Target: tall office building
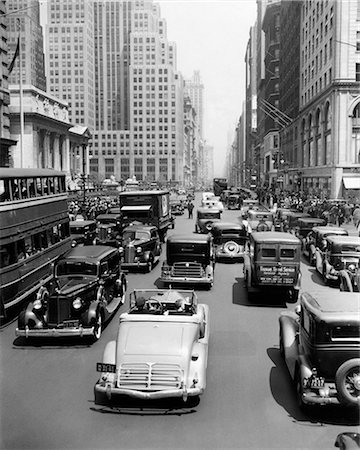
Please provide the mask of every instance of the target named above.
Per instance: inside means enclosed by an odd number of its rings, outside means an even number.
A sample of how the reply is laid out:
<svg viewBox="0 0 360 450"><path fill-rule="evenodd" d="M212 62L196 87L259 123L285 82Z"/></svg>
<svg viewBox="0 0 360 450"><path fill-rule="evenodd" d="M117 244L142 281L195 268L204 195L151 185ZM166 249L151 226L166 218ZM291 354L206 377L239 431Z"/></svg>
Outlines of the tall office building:
<svg viewBox="0 0 360 450"><path fill-rule="evenodd" d="M47 0L47 13L46 36L47 48L46 70L48 85L48 91L55 96L68 102L71 123L86 126L93 131L95 124L94 65L94 26L93 5L92 1L56 0Z"/></svg>
<svg viewBox="0 0 360 450"><path fill-rule="evenodd" d="M7 0L8 39L9 53L14 54L17 46L19 35L21 36L20 48L21 54L22 66L21 71L23 84L31 85L46 92L46 82L44 61L42 28L40 24L40 12L38 0ZM9 77L9 84L19 84L19 64L16 64L13 69Z"/></svg>
<svg viewBox="0 0 360 450"><path fill-rule="evenodd" d="M333 1L315 2L306 0L302 3L301 14L300 67L300 104L299 127L300 159L302 170L302 189L311 194L329 197L346 197L358 202L360 185L360 74L360 1Z"/></svg>
<svg viewBox="0 0 360 450"><path fill-rule="evenodd" d="M197 115L197 121L199 125L199 132L201 137L204 138L204 86L201 79L200 72L195 70L192 77L190 80L185 80L185 87L186 93L190 98Z"/></svg>

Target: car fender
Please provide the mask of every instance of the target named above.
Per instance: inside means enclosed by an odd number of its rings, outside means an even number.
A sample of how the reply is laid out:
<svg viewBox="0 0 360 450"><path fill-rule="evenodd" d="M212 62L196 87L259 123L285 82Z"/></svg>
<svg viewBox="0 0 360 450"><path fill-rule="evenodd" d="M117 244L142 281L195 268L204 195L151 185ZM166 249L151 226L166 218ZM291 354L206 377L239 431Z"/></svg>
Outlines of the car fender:
<svg viewBox="0 0 360 450"><path fill-rule="evenodd" d="M87 324L90 325L93 321L95 324L96 317L98 310L99 309L103 310L103 309L100 305L100 301L98 300L94 300L96 301L91 302L88 309L86 314Z"/></svg>
<svg viewBox="0 0 360 450"><path fill-rule="evenodd" d="M302 275L301 271L299 271L298 276L296 282L294 286L294 289L299 290L301 285L301 281Z"/></svg>
<svg viewBox="0 0 360 450"><path fill-rule="evenodd" d="M192 385L195 378L199 381L195 386L199 388L205 389L206 385L206 379L207 357L208 349L206 344L198 342L194 344L190 357L189 365L188 378L188 386Z"/></svg>
<svg viewBox="0 0 360 450"><path fill-rule="evenodd" d="M299 352L298 331L299 326L297 321L298 319L296 313L287 313L281 315L279 319L280 331L280 335L283 343L285 363L286 363L288 370L292 379L294 379L295 375L296 364L298 360L299 356Z"/></svg>
<svg viewBox="0 0 360 450"><path fill-rule="evenodd" d="M37 327L41 326L44 322L44 320L43 320L36 315L33 310L33 302L30 302L27 306L23 311L23 312L19 314L18 321L18 327L21 328L25 327L29 322L29 320L30 320L34 321L35 327Z"/></svg>
<svg viewBox="0 0 360 450"><path fill-rule="evenodd" d="M200 317L200 321L199 326L201 328L200 333L200 337L201 343L208 345L209 337L210 318L208 305L204 304L200 304L199 306L198 304L198 313Z"/></svg>
<svg viewBox="0 0 360 450"><path fill-rule="evenodd" d="M316 267L317 271L321 273L322 275L322 269L323 263L322 256L319 251L320 250L316 249L315 254Z"/></svg>
<svg viewBox="0 0 360 450"><path fill-rule="evenodd" d="M145 262L148 262L150 258L151 252L149 251L145 251L143 255L143 258Z"/></svg>

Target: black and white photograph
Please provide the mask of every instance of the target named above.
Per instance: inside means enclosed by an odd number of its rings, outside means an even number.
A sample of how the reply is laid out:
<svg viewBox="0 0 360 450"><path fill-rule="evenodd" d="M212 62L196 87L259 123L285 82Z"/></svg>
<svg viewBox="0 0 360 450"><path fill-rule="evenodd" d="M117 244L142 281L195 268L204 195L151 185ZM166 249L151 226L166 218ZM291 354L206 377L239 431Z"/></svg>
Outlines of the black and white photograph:
<svg viewBox="0 0 360 450"><path fill-rule="evenodd" d="M293 450L360 449L360 0L0 0L0 450Z"/></svg>

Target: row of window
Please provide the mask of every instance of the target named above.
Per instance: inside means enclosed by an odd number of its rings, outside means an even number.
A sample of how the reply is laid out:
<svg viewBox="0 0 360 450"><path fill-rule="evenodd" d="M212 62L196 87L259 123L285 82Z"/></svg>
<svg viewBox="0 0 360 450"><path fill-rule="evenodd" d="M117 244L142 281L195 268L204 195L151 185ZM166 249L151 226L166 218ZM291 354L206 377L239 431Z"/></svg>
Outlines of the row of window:
<svg viewBox="0 0 360 450"><path fill-rule="evenodd" d="M31 198L41 197L53 194L66 193L65 177L61 176L55 176L53 177L18 178L0 179L0 202L8 201L12 201Z"/></svg>
<svg viewBox="0 0 360 450"><path fill-rule="evenodd" d="M40 232L35 232L31 235L14 242L0 246L0 268L3 268L21 262L34 255L39 254L51 246L56 244L69 237L70 235L69 222L62 224L58 224Z"/></svg>

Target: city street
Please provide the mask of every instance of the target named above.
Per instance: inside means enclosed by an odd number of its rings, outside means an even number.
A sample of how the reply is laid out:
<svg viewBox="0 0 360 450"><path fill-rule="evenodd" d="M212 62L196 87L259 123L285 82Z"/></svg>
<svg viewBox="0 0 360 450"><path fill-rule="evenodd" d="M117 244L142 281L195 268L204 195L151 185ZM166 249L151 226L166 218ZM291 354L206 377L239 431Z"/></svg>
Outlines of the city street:
<svg viewBox="0 0 360 450"><path fill-rule="evenodd" d="M242 264L216 263L215 282L211 291L197 291L200 302L209 304L210 310L210 340L206 391L195 408L184 408L175 403L147 404L134 405L130 403L118 408L105 408L94 404L93 388L97 378L96 363L101 360L105 344L116 337L119 315L128 309L128 299L104 330L101 340L92 345L83 344L82 340L29 343L15 336L16 321L1 329L1 449L156 449L160 448L223 449L231 448L278 449L333 449L337 434L346 431L359 431L359 418L342 408L325 407L307 417L297 406L294 390L279 351L278 318L282 310L295 308L295 304L286 304L265 294L255 302L249 303L244 287ZM128 292L135 288L153 288L160 273L160 267L165 257L165 244L160 262L149 274L133 273L128 274ZM302 290L330 290L335 288L327 287L309 264L302 260ZM193 233L195 228L195 215L201 197L197 193L193 219L187 219L187 213L176 218L176 226L170 233ZM239 211L224 210L223 221L238 221Z"/></svg>

